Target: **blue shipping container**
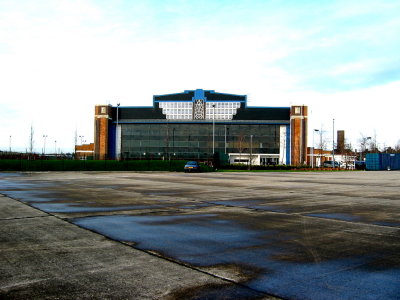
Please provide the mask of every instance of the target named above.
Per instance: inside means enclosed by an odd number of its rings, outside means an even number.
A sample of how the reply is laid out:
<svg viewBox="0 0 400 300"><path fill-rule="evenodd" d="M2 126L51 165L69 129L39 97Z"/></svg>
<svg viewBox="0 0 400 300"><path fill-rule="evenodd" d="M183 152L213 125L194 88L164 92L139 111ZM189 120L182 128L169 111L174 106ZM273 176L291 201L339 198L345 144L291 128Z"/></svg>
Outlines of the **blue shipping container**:
<svg viewBox="0 0 400 300"><path fill-rule="evenodd" d="M366 169L369 170L400 170L400 154L396 153L397 154L383 153L371 153L366 155Z"/></svg>

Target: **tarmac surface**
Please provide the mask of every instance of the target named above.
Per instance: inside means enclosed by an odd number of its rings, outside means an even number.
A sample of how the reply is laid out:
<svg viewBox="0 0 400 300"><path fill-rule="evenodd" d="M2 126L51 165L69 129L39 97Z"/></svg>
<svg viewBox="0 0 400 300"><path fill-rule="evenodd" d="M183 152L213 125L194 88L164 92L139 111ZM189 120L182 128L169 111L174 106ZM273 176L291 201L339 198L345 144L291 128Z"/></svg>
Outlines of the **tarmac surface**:
<svg viewBox="0 0 400 300"><path fill-rule="evenodd" d="M0 299L400 299L400 172L361 172L265 173L207 173L193 174L158 172L70 172L0 173Z"/></svg>

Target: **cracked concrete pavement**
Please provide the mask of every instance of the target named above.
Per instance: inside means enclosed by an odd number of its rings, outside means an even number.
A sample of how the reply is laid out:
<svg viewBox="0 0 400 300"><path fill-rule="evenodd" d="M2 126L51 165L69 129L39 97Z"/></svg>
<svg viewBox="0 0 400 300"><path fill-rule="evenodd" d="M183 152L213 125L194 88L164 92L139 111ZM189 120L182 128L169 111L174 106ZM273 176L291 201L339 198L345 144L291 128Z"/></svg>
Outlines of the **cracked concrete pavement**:
<svg viewBox="0 0 400 300"><path fill-rule="evenodd" d="M8 299L203 299L332 299L399 299L400 273L400 198L399 194L400 172L234 173L214 173L192 174L157 172L41 172L35 173L0 173L0 253L2 261L0 279L0 297Z"/></svg>

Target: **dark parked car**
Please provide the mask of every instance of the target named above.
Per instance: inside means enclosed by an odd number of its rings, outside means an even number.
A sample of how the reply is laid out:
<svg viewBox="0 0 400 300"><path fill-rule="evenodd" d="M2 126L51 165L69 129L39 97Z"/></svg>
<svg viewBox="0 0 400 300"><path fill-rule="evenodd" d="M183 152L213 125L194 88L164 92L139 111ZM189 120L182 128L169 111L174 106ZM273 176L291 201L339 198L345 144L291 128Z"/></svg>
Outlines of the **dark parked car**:
<svg viewBox="0 0 400 300"><path fill-rule="evenodd" d="M335 161L336 162L330 161L326 161L323 163L323 167L329 167L333 168L335 164L335 168L339 168L340 166L339 162Z"/></svg>
<svg viewBox="0 0 400 300"><path fill-rule="evenodd" d="M187 172L200 172L201 170L199 163L195 161L189 161L185 164L184 169L184 171Z"/></svg>
<svg viewBox="0 0 400 300"><path fill-rule="evenodd" d="M358 170L365 170L366 168L366 162L364 161L355 161L355 169Z"/></svg>

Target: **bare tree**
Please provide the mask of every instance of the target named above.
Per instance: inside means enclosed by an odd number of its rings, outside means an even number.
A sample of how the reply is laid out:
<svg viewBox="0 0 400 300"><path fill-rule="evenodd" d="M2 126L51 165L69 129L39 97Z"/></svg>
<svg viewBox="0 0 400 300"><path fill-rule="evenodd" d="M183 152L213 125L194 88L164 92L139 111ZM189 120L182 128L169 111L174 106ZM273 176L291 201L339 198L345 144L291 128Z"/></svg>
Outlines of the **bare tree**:
<svg viewBox="0 0 400 300"><path fill-rule="evenodd" d="M316 142L317 147L316 148L314 151L314 155L319 155L320 159L319 164L320 162L320 166L322 165L324 161L323 156L324 158L324 151L327 150L328 145L328 141L326 137L326 135L327 131L324 129L322 124L321 123L321 127L318 132L319 134L318 140Z"/></svg>
<svg viewBox="0 0 400 300"><path fill-rule="evenodd" d="M369 144L371 143L371 139L373 139L369 136L367 136L361 133L361 137L358 140L358 142L360 146L360 160L363 160L363 153L364 155L367 153L371 151Z"/></svg>
<svg viewBox="0 0 400 300"><path fill-rule="evenodd" d="M398 140L396 145L395 145L394 149L396 153L400 153L400 140Z"/></svg>
<svg viewBox="0 0 400 300"><path fill-rule="evenodd" d="M321 125L321 129L319 131L319 141L317 143L317 147L322 151L327 150L328 141L326 137L326 135L327 131L323 128L323 125Z"/></svg>
<svg viewBox="0 0 400 300"><path fill-rule="evenodd" d="M370 146L369 148L372 153L377 153L379 152L377 140L377 135L375 130L374 133L374 134L372 138L369 146Z"/></svg>
<svg viewBox="0 0 400 300"><path fill-rule="evenodd" d="M242 133L240 133L237 139L233 144L234 148L236 148L237 149L239 153L239 158L241 164L241 158L243 153L249 148L249 144L246 140L246 135Z"/></svg>

